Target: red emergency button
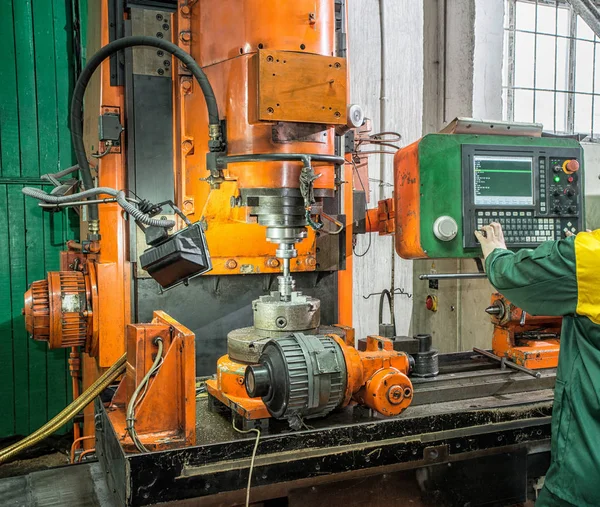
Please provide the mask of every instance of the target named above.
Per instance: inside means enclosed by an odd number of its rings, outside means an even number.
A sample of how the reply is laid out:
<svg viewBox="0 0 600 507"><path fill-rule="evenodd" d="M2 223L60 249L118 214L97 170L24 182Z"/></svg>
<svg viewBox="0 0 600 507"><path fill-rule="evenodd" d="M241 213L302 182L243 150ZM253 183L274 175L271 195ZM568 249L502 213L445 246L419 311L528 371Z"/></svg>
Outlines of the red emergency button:
<svg viewBox="0 0 600 507"><path fill-rule="evenodd" d="M568 177L568 182L571 183L574 181L574 178L571 176Z"/></svg>
<svg viewBox="0 0 600 507"><path fill-rule="evenodd" d="M437 310L438 303L437 296L433 295L428 295L426 299L426 309L430 311L436 312Z"/></svg>
<svg viewBox="0 0 600 507"><path fill-rule="evenodd" d="M580 167L580 165L578 161L574 159L570 159L572 160L566 160L563 164L563 168L564 172L568 174L572 174L578 171Z"/></svg>

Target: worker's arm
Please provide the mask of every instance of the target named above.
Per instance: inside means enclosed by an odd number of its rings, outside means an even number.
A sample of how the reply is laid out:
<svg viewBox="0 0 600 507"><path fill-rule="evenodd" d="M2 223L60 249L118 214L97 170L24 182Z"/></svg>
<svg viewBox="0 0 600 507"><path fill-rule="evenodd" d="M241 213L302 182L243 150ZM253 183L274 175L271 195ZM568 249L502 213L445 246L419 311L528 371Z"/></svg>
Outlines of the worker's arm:
<svg viewBox="0 0 600 507"><path fill-rule="evenodd" d="M481 244L484 253L486 270L489 279L493 286L515 305L534 315L563 315L574 314L577 304L577 285L575 265L574 237L556 241L547 241L534 250L523 249L516 253L507 250L504 244L501 226L495 223L484 228L485 236L478 232L477 237Z"/></svg>

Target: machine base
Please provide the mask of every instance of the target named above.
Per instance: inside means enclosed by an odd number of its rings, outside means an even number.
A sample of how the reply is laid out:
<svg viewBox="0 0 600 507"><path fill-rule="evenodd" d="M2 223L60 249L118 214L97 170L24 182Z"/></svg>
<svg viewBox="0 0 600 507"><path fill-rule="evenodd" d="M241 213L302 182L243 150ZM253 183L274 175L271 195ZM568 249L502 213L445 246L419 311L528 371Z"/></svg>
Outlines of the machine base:
<svg viewBox="0 0 600 507"><path fill-rule="evenodd" d="M500 369L497 364L474 358L472 352L440 356L440 375L432 379L420 379L415 382L415 403L399 416L390 418L374 415L371 410L356 406L343 409L324 418L311 420L309 430L291 431L285 421L269 420L269 433L261 435L253 471L251 498L253 502L288 496L300 488L321 487L326 483L391 473L423 467L430 467L484 459L490 456L521 455L527 461L529 454L549 452L550 427L555 374L553 370L544 371L540 380L523 373ZM203 506L214 502L243 503L255 435L244 435L235 431L229 418L209 410L209 396L201 395L197 400L197 445L150 454L126 454L103 406L97 402L98 439L97 448L109 485L121 505L143 505L202 497ZM495 472L497 476L513 477L513 464ZM520 487L520 494L510 498L514 503L525 500L526 492ZM472 497L472 505L479 505Z"/></svg>

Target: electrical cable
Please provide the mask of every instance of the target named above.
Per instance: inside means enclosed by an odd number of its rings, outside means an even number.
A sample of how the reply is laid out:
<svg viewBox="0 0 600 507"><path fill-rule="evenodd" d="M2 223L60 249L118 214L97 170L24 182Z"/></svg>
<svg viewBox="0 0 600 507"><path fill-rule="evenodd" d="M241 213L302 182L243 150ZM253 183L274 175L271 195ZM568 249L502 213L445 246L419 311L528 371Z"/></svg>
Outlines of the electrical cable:
<svg viewBox="0 0 600 507"><path fill-rule="evenodd" d="M25 187L21 190L23 194L51 204L60 204L78 201L84 198L92 197L101 194L105 194L115 197L118 204L136 221L148 226L162 227L168 229L175 226L175 220L154 219L139 209L133 204L128 201L124 190L117 190L107 187L98 187L72 194L63 196L58 196L50 194L40 189L29 187Z"/></svg>
<svg viewBox="0 0 600 507"><path fill-rule="evenodd" d="M70 115L70 125L73 147L80 170L84 188L88 190L94 187L94 183L85 150L83 135L83 105L84 95L92 75L105 59L127 48L138 46L148 46L162 50L172 55L184 64L196 79L204 96L208 111L209 125L220 132L220 124L218 106L212 87L205 73L193 57L174 43L151 36L130 36L121 38L111 42L103 47L90 58L78 79L73 92ZM98 210L97 205L90 205L89 210L89 220L98 220Z"/></svg>
<svg viewBox="0 0 600 507"><path fill-rule="evenodd" d="M40 179L50 181L53 185L57 187L62 184L58 179L79 170L79 165L75 165L63 170L56 173L48 173L40 176Z"/></svg>
<svg viewBox="0 0 600 507"><path fill-rule="evenodd" d="M115 364L110 368L83 393L57 415L43 426L31 434L20 441L6 448L0 450L0 464L15 456L27 448L32 446L49 436L56 431L79 413L124 372L126 367L126 354L123 354Z"/></svg>
<svg viewBox="0 0 600 507"><path fill-rule="evenodd" d="M113 146L107 142L105 151L102 153L95 153L91 154L91 156L97 159L102 158L110 153L111 150Z"/></svg>
<svg viewBox="0 0 600 507"><path fill-rule="evenodd" d="M126 428L136 448L141 452L149 452L147 448L140 441L135 430L135 410L137 398L142 390L148 383L152 375L157 372L162 364L163 342L162 338L157 337L154 342L157 345L158 349L154 362L135 390L131 397L127 408L126 419Z"/></svg>
<svg viewBox="0 0 600 507"><path fill-rule="evenodd" d="M363 183L362 179L354 161L355 160L348 161L345 162L353 165L353 171L357 176L361 185L363 191L366 195L366 190ZM353 245L353 254L357 257L363 257L367 254L371 247L372 241L370 232L368 235L368 244L366 250L362 253L358 255ZM366 218L369 225L369 229L371 229L371 224L369 215L367 210L365 207L366 214Z"/></svg>
<svg viewBox="0 0 600 507"><path fill-rule="evenodd" d="M253 432L257 433L256 439L252 454L249 471L249 475L248 479L246 495L245 507L248 507L250 503L250 495L252 476L257 451L260 439L261 433L258 428L252 428L247 430L243 430L239 429L235 426L235 419L232 419L232 425L233 429L239 433L243 434L247 434Z"/></svg>

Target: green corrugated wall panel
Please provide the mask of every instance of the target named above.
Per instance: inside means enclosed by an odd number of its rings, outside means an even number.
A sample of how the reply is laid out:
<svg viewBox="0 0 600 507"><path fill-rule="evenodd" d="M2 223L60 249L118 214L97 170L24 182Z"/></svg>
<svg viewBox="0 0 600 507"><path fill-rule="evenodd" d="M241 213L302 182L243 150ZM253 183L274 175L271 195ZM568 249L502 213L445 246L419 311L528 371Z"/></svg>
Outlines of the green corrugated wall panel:
<svg viewBox="0 0 600 507"><path fill-rule="evenodd" d="M59 269L59 254L67 240L77 237L77 219L64 213L53 214L43 213L34 201L23 197L21 190L25 185L40 187L39 175L68 167L74 163L68 125L70 96L75 80L74 37L77 13L85 15L85 0L0 0L0 18L4 22L0 37L3 48L3 63L0 67L0 356L0 405L2 409L0 420L0 438L18 434L28 434L58 413L72 399L67 350L48 350L46 343L33 342L27 335L22 314L23 294L31 282L44 278L47 271Z"/></svg>

